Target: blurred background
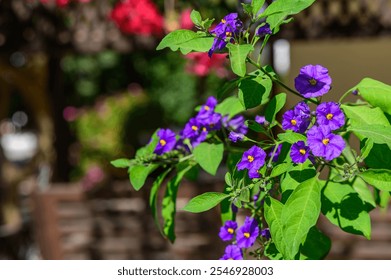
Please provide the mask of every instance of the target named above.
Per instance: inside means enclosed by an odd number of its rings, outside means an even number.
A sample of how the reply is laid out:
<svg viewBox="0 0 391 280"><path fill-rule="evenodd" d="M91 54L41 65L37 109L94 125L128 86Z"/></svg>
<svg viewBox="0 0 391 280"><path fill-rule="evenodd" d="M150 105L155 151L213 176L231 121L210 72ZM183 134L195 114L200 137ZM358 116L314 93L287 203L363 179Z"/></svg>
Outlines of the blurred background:
<svg viewBox="0 0 391 280"><path fill-rule="evenodd" d="M139 193L132 190L125 171L113 168L108 162L119 157L131 158L137 149L148 142L151 134L159 127L168 127L178 131L193 113L194 107L219 90L226 81L235 77L228 67L225 55L190 54L185 56L176 52L154 50L166 33L179 29L195 29L189 17L192 9L199 10L204 17L220 19L229 12L241 12L241 1L232 0L0 0L0 259L219 259L225 246L217 237L221 219L216 209L197 215L177 211L177 240L173 246L161 237L153 221L148 204L149 183ZM313 6L296 17L266 47L264 61L272 65L287 84L293 87L293 80L302 65L321 64L328 68L333 79L333 90L325 99L335 100L366 76L391 84L391 0L317 0ZM320 219L321 228L333 239L330 259L391 259L391 212L387 208L372 211L372 241L345 233ZM205 191L220 190L225 186L223 180L201 173L195 178L189 178L181 185L177 208L182 208L190 198ZM289 107L299 100L291 97Z"/></svg>

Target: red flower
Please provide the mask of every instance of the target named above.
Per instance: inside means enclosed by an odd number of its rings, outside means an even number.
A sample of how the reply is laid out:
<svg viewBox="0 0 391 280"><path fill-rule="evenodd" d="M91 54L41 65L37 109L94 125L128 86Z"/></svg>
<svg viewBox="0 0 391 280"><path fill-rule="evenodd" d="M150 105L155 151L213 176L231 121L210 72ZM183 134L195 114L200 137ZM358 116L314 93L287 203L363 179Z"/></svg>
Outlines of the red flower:
<svg viewBox="0 0 391 280"><path fill-rule="evenodd" d="M226 54L216 54L210 58L207 53L190 53L185 56L188 60L186 69L188 72L202 77L208 75L212 71L214 71L216 75L222 78L227 76L228 72L224 65L226 61Z"/></svg>

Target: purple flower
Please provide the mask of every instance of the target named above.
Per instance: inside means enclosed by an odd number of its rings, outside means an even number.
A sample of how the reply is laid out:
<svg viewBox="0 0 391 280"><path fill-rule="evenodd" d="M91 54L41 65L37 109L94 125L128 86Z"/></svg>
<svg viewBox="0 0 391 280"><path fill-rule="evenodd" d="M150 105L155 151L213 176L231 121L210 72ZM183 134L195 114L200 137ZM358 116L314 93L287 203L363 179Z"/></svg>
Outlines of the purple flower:
<svg viewBox="0 0 391 280"><path fill-rule="evenodd" d="M261 148L255 145L248 150L249 151L244 152L241 160L237 165L237 169L239 170L248 169L248 174L251 179L260 177L258 170L263 166L265 162L266 154Z"/></svg>
<svg viewBox="0 0 391 280"><path fill-rule="evenodd" d="M272 34L272 29L271 31L270 26L267 22L266 24L260 27L256 32L256 36L262 37L268 34Z"/></svg>
<svg viewBox="0 0 391 280"><path fill-rule="evenodd" d="M272 160L274 162L278 161L278 158L281 152L282 146L282 144L279 144L275 153ZM274 148L274 146L270 152L269 152L268 156L271 157L273 154Z"/></svg>
<svg viewBox="0 0 391 280"><path fill-rule="evenodd" d="M222 260L243 260L242 252L240 248L238 246L234 245L228 245L225 250L225 254L219 259Z"/></svg>
<svg viewBox="0 0 391 280"><path fill-rule="evenodd" d="M207 99L207 100L205 104L201 106L201 108L197 116L197 117L201 117L210 115L214 110L217 104L217 101L215 97L211 96Z"/></svg>
<svg viewBox="0 0 391 280"><path fill-rule="evenodd" d="M263 125L267 122L265 116L261 116L257 115L255 117L255 122L256 122L261 125Z"/></svg>
<svg viewBox="0 0 391 280"><path fill-rule="evenodd" d="M201 142L205 140L208 133L207 129L195 118L191 118L187 124L185 126L181 133L181 137L184 139L189 139L192 146L194 147L201 143Z"/></svg>
<svg viewBox="0 0 391 280"><path fill-rule="evenodd" d="M317 123L322 126L328 126L331 130L335 130L341 127L345 124L345 118L344 114L337 103L333 102L324 102L326 103L322 103L317 107L316 111Z"/></svg>
<svg viewBox="0 0 391 280"><path fill-rule="evenodd" d="M172 150L174 147L177 141L176 140L176 134L172 131L169 129L160 129L157 133L157 135L159 139L158 143L154 151L155 154L160 155L161 155Z"/></svg>
<svg viewBox="0 0 391 280"><path fill-rule="evenodd" d="M217 50L222 50L226 45L229 41L233 40L232 37L237 34L242 30L243 23L238 19L238 13L230 13L222 19L220 23L210 32L216 35L213 43L211 48L208 53L209 57L211 57L213 53Z"/></svg>
<svg viewBox="0 0 391 280"><path fill-rule="evenodd" d="M259 235L259 229L257 221L253 218L250 217L246 217L244 225L238 229L237 236L237 244L239 248L248 248L252 246L254 244L256 240Z"/></svg>
<svg viewBox="0 0 391 280"><path fill-rule="evenodd" d="M238 133L247 134L248 130L248 128L245 124L245 120L243 116L242 115L238 115L230 119L229 118L228 116L224 116L222 119L222 123L225 128L232 130Z"/></svg>
<svg viewBox="0 0 391 280"><path fill-rule="evenodd" d="M272 237L271 236L269 228L264 228L266 229L261 230L261 236L267 240L268 240Z"/></svg>
<svg viewBox="0 0 391 280"><path fill-rule="evenodd" d="M341 154L345 147L345 142L340 135L336 135L332 133L329 127L325 126L314 126L307 132L307 141L308 145L311 150L313 155L316 156L323 157L327 160L331 160L337 157Z"/></svg>
<svg viewBox="0 0 391 280"><path fill-rule="evenodd" d="M229 140L235 143L238 141L242 141L244 139L245 135L241 133L238 133L231 131L228 136Z"/></svg>
<svg viewBox="0 0 391 280"><path fill-rule="evenodd" d="M306 65L300 69L300 73L295 79L295 87L301 95L302 95L306 98L309 98L321 96L325 94L330 90L331 86L332 80L328 73L328 69L320 65Z"/></svg>
<svg viewBox="0 0 391 280"><path fill-rule="evenodd" d="M290 155L291 158L294 163L304 163L307 159L309 156L309 151L310 151L309 147L305 145L304 141L298 141L292 145Z"/></svg>
<svg viewBox="0 0 391 280"><path fill-rule="evenodd" d="M304 133L305 131L308 127L310 123L311 119L311 114L309 106L304 102L299 102L293 109L286 111L283 115L283 117L282 126L284 130L292 130L295 132Z"/></svg>
<svg viewBox="0 0 391 280"><path fill-rule="evenodd" d="M233 237L236 229L237 229L237 224L235 221L231 221L229 220L225 222L224 227L223 225L220 229L219 236L223 241L228 241L232 240Z"/></svg>

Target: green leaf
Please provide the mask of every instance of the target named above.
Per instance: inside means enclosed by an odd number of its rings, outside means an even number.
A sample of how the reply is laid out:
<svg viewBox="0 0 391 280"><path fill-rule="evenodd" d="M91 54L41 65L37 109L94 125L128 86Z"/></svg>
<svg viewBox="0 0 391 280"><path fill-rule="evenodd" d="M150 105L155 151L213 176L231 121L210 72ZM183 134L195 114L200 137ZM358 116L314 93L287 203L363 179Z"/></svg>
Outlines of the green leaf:
<svg viewBox="0 0 391 280"><path fill-rule="evenodd" d="M219 204L221 201L230 196L231 195L227 194L216 192L206 192L191 199L188 203L182 210L194 213L198 213L207 211Z"/></svg>
<svg viewBox="0 0 391 280"><path fill-rule="evenodd" d="M316 1L314 0L279 0L274 2L258 17L267 17L267 23L269 23L271 29L273 29L281 24L287 16L297 14L311 5Z"/></svg>
<svg viewBox="0 0 391 280"><path fill-rule="evenodd" d="M231 64L232 71L236 74L241 77L244 77L246 73L246 59L248 54L253 50L253 46L249 44L234 44L229 43L227 46L229 53Z"/></svg>
<svg viewBox="0 0 391 280"><path fill-rule="evenodd" d="M365 159L368 156L374 145L373 141L370 139L364 139L364 145L361 149L361 159Z"/></svg>
<svg viewBox="0 0 391 280"><path fill-rule="evenodd" d="M277 135L279 139L280 140L286 142L290 144L293 144L299 141L306 141L306 137L304 135L294 132L290 130L287 131L283 133L280 133Z"/></svg>
<svg viewBox="0 0 391 280"><path fill-rule="evenodd" d="M252 14L252 6L250 4L242 3L241 2L243 9L243 11L247 14L251 16Z"/></svg>
<svg viewBox="0 0 391 280"><path fill-rule="evenodd" d="M312 227L310 230L304 243L300 249L301 255L301 259L319 260L325 258L329 252L331 248L331 242L330 238L325 235L315 227Z"/></svg>
<svg viewBox="0 0 391 280"><path fill-rule="evenodd" d="M241 188L240 196L240 200L243 202L249 202L250 200L249 201L250 196L250 192L248 188L243 188L242 190Z"/></svg>
<svg viewBox="0 0 391 280"><path fill-rule="evenodd" d="M282 254L278 251L274 242L269 242L266 246L265 248L264 255L270 259L273 260L283 260L283 258Z"/></svg>
<svg viewBox="0 0 391 280"><path fill-rule="evenodd" d="M270 124L271 128L273 125L273 123L277 114L284 106L286 102L286 94L284 93L280 93L272 98L267 107L265 112L265 116L266 120L270 122L271 126Z"/></svg>
<svg viewBox="0 0 391 280"><path fill-rule="evenodd" d="M158 166L157 164L151 164L147 166L141 165L134 165L128 168L129 177L130 181L134 189L137 191L141 189L145 183L146 179L150 173L154 171Z"/></svg>
<svg viewBox="0 0 391 280"><path fill-rule="evenodd" d="M243 111L244 109L241 103L237 97L236 97L233 96L226 99L222 102L217 105L215 109L215 112L219 113L223 116L227 115L230 117L232 117Z"/></svg>
<svg viewBox="0 0 391 280"><path fill-rule="evenodd" d="M282 163L277 165L273 167L272 171L270 175L271 178L276 177L286 172L290 171L293 167L293 163L292 162L286 163L288 162L284 162Z"/></svg>
<svg viewBox="0 0 391 280"><path fill-rule="evenodd" d="M293 192L282 209L281 218L283 225L283 233L288 245L284 255L290 259L294 259L299 250L301 243L304 242L309 231L317 222L320 212L321 205L320 196L320 188L318 175L301 183Z"/></svg>
<svg viewBox="0 0 391 280"><path fill-rule="evenodd" d="M360 95L370 104L375 107L378 107L388 114L391 114L391 86L370 78L364 78L356 87Z"/></svg>
<svg viewBox="0 0 391 280"><path fill-rule="evenodd" d="M232 203L230 200L226 199L222 201L221 201L220 205L221 219L222 224L225 224L226 221L231 220L235 220L236 213L233 212L232 207ZM229 195L230 193L231 192L227 190L227 186L225 186L224 191L223 193Z"/></svg>
<svg viewBox="0 0 391 280"><path fill-rule="evenodd" d="M391 169L391 149L385 144L374 144L369 154L365 159L365 162L368 167L376 169Z"/></svg>
<svg viewBox="0 0 391 280"><path fill-rule="evenodd" d="M267 131L264 126L252 120L247 120L245 123L249 129L250 129L256 132L266 134L264 135L268 135Z"/></svg>
<svg viewBox="0 0 391 280"><path fill-rule="evenodd" d="M354 190L358 193L360 198L366 203L370 205L369 209L376 207L376 203L372 192L371 191L368 187L364 180L363 180L358 176L354 178L353 182L349 183L349 185L353 187Z"/></svg>
<svg viewBox="0 0 391 280"><path fill-rule="evenodd" d="M376 124L388 126L390 125L389 122L384 114L380 108L370 108L366 106L351 106L343 104L341 107L346 115L350 120L352 126L361 125L366 125L364 124L371 125Z"/></svg>
<svg viewBox="0 0 391 280"><path fill-rule="evenodd" d="M379 206L384 209L387 210L389 203L391 195L391 193L387 191L381 191L379 195Z"/></svg>
<svg viewBox="0 0 391 280"><path fill-rule="evenodd" d="M193 151L194 156L196 161L204 170L212 175L215 175L220 164L223 158L224 146L223 144L212 144L206 143L204 142L195 147Z"/></svg>
<svg viewBox="0 0 391 280"><path fill-rule="evenodd" d="M374 142L374 143L381 144L387 144L390 149L391 147L391 131L390 127L379 125L356 125L348 129L348 131L352 131L356 134L362 135L368 138Z"/></svg>
<svg viewBox="0 0 391 280"><path fill-rule="evenodd" d="M202 24L202 19L201 15L198 11L194 10L193 9L190 15L190 17L195 26L201 26Z"/></svg>
<svg viewBox="0 0 391 280"><path fill-rule="evenodd" d="M252 0L252 12L255 17L257 14L263 6L265 1L266 0Z"/></svg>
<svg viewBox="0 0 391 280"><path fill-rule="evenodd" d="M149 156L152 155L156 147L159 140L159 139L157 136L157 131L155 131L152 136L150 142L145 146L137 150L136 155L135 157L137 158L141 158L141 159Z"/></svg>
<svg viewBox="0 0 391 280"><path fill-rule="evenodd" d="M211 47L213 43L214 37L208 37L204 34L194 32L190 30L175 30L164 37L158 46L157 46L156 50L161 50L168 47L173 51L180 50L184 55L192 51L200 52L204 52L208 51Z"/></svg>
<svg viewBox="0 0 391 280"><path fill-rule="evenodd" d="M230 93L234 91L237 87L242 78L237 78L235 79L234 79L224 83L224 84L222 87L222 88L217 89L217 98L220 99L225 96L225 95Z"/></svg>
<svg viewBox="0 0 391 280"><path fill-rule="evenodd" d="M355 190L347 184L343 184L330 181L329 180L323 189L322 194L322 212L330 222L339 227L343 230L350 233L362 235L370 239L371 230L370 217L366 206Z"/></svg>
<svg viewBox="0 0 391 280"><path fill-rule="evenodd" d="M228 186L233 187L232 177L230 173L228 171L225 175L225 182Z"/></svg>
<svg viewBox="0 0 391 280"><path fill-rule="evenodd" d="M284 253L289 244L286 239L285 235L283 233L283 224L281 218L282 211L283 207L283 204L277 200L269 196L265 197L264 212L265 219L269 227L272 239L278 251L285 257Z"/></svg>
<svg viewBox="0 0 391 280"><path fill-rule="evenodd" d="M160 174L154 182L151 189L150 194L149 204L151 209L155 224L163 236L163 232L159 222L157 210L158 191L162 183L167 175L171 170L171 169L172 168L168 169L164 172Z"/></svg>
<svg viewBox="0 0 391 280"><path fill-rule="evenodd" d="M385 169L369 169L357 175L359 176L365 181L369 184L378 189L384 191L391 191L391 170Z"/></svg>
<svg viewBox="0 0 391 280"><path fill-rule="evenodd" d="M249 109L267 103L269 99L269 95L272 87L272 81L268 78L264 79L259 76L257 77L249 77L241 80L239 84L239 90L238 95L239 99L244 107L244 108Z"/></svg>
<svg viewBox="0 0 391 280"><path fill-rule="evenodd" d="M177 192L181 181L186 172L190 170L193 166L189 166L179 171L178 171L177 175L173 178L167 183L167 187L162 202L162 217L164 222L163 227L163 232L166 237L172 242L174 242L176 237L175 236L175 222L176 206Z"/></svg>
<svg viewBox="0 0 391 280"><path fill-rule="evenodd" d="M110 162L114 167L119 168L127 168L132 165L132 160L127 159L123 158L119 159L117 159Z"/></svg>

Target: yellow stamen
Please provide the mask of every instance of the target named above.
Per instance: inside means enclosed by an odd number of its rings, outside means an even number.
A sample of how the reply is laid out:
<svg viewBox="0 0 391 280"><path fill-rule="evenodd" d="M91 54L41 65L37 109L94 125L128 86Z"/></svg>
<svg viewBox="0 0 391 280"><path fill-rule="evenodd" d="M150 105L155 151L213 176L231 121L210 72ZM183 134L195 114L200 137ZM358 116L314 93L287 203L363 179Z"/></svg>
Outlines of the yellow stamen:
<svg viewBox="0 0 391 280"><path fill-rule="evenodd" d="M313 86L315 86L317 83L317 81L313 78L309 80L309 83Z"/></svg>
<svg viewBox="0 0 391 280"><path fill-rule="evenodd" d="M293 119L290 121L292 125L296 125L297 123L298 122L294 119Z"/></svg>
<svg viewBox="0 0 391 280"><path fill-rule="evenodd" d="M254 161L254 157L250 155L246 158L248 158L248 160L250 163Z"/></svg>
<svg viewBox="0 0 391 280"><path fill-rule="evenodd" d="M202 129L204 132L207 131L206 127L202 127L204 128Z"/></svg>
<svg viewBox="0 0 391 280"><path fill-rule="evenodd" d="M250 233L247 232L243 234L246 238L249 238L250 237Z"/></svg>
<svg viewBox="0 0 391 280"><path fill-rule="evenodd" d="M226 23L226 20L224 19L221 20L222 23Z"/></svg>
<svg viewBox="0 0 391 280"><path fill-rule="evenodd" d="M162 138L159 142L161 146L165 146L166 145L166 141L163 139Z"/></svg>
<svg viewBox="0 0 391 280"><path fill-rule="evenodd" d="M329 121L330 120L333 118L333 114L330 113L326 115L326 117Z"/></svg>
<svg viewBox="0 0 391 280"><path fill-rule="evenodd" d="M329 143L330 139L326 138L322 140L322 142L325 146L326 145Z"/></svg>
<svg viewBox="0 0 391 280"><path fill-rule="evenodd" d="M229 227L227 231L229 232L227 233L233 234L234 233L234 229L230 228Z"/></svg>
<svg viewBox="0 0 391 280"><path fill-rule="evenodd" d="M198 129L198 127L194 125L191 127L193 131L197 131Z"/></svg>
<svg viewBox="0 0 391 280"><path fill-rule="evenodd" d="M232 33L230 32L226 32L226 36L229 37L233 36L232 35Z"/></svg>
<svg viewBox="0 0 391 280"><path fill-rule="evenodd" d="M305 155L306 154L306 150L305 149L301 149L299 150L300 154Z"/></svg>
<svg viewBox="0 0 391 280"><path fill-rule="evenodd" d="M210 109L210 107L206 105L205 104L204 109L207 111L211 110Z"/></svg>

